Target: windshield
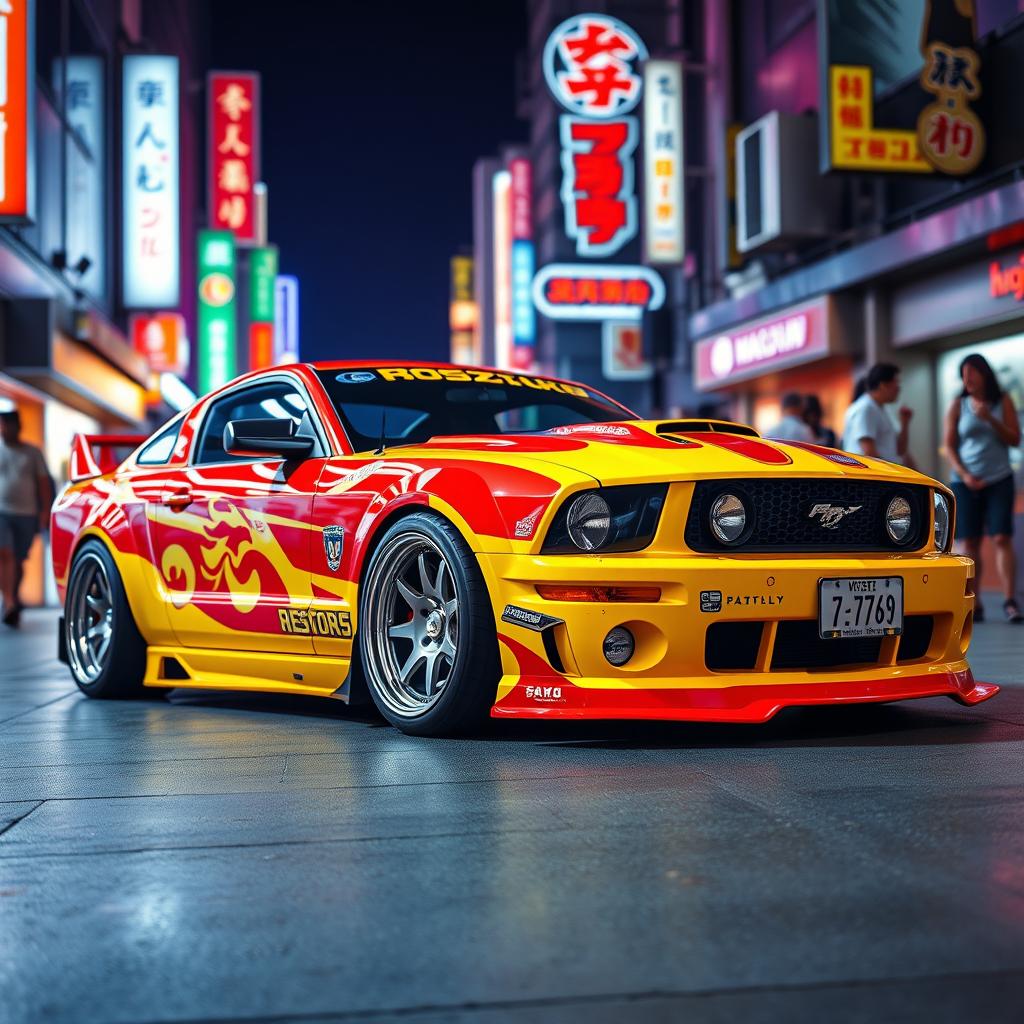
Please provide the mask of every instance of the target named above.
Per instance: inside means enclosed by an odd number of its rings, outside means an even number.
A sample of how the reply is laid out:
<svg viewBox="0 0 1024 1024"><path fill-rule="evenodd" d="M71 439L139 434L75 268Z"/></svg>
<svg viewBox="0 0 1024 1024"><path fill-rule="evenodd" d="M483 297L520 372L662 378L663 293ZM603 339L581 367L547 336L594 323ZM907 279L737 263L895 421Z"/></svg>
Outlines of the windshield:
<svg viewBox="0 0 1024 1024"><path fill-rule="evenodd" d="M421 443L435 436L538 432L574 424L615 422L636 418L627 409L581 386L528 375L456 368L386 367L375 369L317 371L356 453L377 448L383 436L386 445Z"/></svg>

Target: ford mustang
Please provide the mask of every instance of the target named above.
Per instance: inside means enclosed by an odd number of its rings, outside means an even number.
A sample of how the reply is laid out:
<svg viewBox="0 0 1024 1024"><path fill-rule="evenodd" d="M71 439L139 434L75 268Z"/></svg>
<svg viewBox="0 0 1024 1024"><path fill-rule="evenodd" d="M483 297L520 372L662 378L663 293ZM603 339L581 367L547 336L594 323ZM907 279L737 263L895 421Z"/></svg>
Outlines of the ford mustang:
<svg viewBox="0 0 1024 1024"><path fill-rule="evenodd" d="M645 421L591 387L546 377L438 364L383 362L301 364L248 374L200 400L148 438L78 435L71 450L71 481L55 503L52 519L53 565L64 605L58 646L79 688L90 697L134 697L150 688L197 687L325 695L351 702L369 697L387 720L410 734L451 734L493 717L656 719L762 722L784 707L896 700L944 694L970 706L996 694L997 687L975 681L965 658L973 622L973 562L950 553L955 502L947 487L903 467L808 444L770 441L746 425L704 420Z"/></svg>

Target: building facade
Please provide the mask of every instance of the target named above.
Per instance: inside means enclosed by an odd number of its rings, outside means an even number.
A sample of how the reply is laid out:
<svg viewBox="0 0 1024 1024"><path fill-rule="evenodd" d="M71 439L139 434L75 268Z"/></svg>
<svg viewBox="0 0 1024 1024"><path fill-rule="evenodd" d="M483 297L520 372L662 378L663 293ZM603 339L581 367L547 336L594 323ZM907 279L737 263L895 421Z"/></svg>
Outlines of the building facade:
<svg viewBox="0 0 1024 1024"><path fill-rule="evenodd" d="M0 404L20 410L26 439L42 447L57 485L67 479L67 461L74 433L135 433L170 413L168 405L153 393L150 361L131 339L129 326L132 310L169 310L182 319L185 337L195 337L194 243L201 192L202 94L190 87L205 72L203 6L192 0L163 0L158 4L127 0L11 0L2 12L8 85L5 108L4 199L0 201ZM167 270L151 275L124 246L127 184L157 197L140 208L146 227L155 216L156 202L174 191L163 235L140 242ZM146 73L136 100L153 113L136 132L129 127L126 85L130 57L170 56L173 78L166 82ZM33 603L44 599L43 546L37 542L27 572L24 598ZM151 307L129 296L129 282L141 275L144 282L163 290ZM141 140L139 151L152 150L151 162L126 172L123 156ZM174 113L174 133L156 118ZM162 176L171 167L175 178Z"/></svg>
<svg viewBox="0 0 1024 1024"><path fill-rule="evenodd" d="M958 392L958 366L966 352L982 352L1024 413L1024 135L1015 99L1024 87L1024 2L1010 0L668 0L581 3L574 0L528 0L529 34L519 105L530 138L521 155L531 161L537 366L599 386L645 415L718 414L770 430L780 419L780 397L791 390L819 397L827 424L841 434L843 417L860 377L873 362L890 360L902 367L903 401L913 409L909 447L919 468L944 479L943 413ZM610 266L655 274L663 286L664 302L623 323L620 310L603 309L601 287L548 269L568 265L608 276ZM669 190L661 171L677 167L649 144L667 140L666 116L679 138L673 155L682 176L676 246L648 215ZM622 84L623 107L602 122L635 123L636 134L620 145L582 122L603 120L592 108L612 79ZM589 252L579 226L603 222L596 211L619 216L621 245ZM477 252L477 291L483 315L496 282ZM567 302L582 299L582 315L561 318L548 300L556 282ZM478 201L508 162L500 155L478 169ZM678 114L653 101L672 80L681 83ZM1024 470L1015 451L1018 524L1024 526ZM483 355L493 353L491 324L481 315ZM589 111L574 110L575 90L592 104ZM633 350L636 374L618 377Z"/></svg>

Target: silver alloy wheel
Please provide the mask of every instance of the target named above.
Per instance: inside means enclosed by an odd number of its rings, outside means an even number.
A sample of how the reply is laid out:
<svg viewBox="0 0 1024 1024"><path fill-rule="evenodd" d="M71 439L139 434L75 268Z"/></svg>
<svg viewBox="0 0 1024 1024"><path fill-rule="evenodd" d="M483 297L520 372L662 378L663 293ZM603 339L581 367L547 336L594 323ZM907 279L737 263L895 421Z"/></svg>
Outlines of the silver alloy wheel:
<svg viewBox="0 0 1024 1024"><path fill-rule="evenodd" d="M94 552L86 552L75 566L66 608L67 653L72 671L79 682L89 684L95 681L106 666L113 630L113 605L111 585L104 562Z"/></svg>
<svg viewBox="0 0 1024 1024"><path fill-rule="evenodd" d="M379 553L366 584L367 600L362 627L367 629L367 672L379 697L395 715L416 718L433 707L444 693L455 666L458 647L459 599L457 584L444 554L430 538L419 532L410 531L393 537Z"/></svg>

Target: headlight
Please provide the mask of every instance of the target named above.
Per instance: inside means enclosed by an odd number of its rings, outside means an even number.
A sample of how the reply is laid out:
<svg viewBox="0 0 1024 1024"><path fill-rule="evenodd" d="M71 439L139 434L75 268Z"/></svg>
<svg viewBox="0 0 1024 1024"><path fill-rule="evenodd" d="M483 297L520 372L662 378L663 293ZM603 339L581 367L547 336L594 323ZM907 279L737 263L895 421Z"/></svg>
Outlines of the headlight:
<svg viewBox="0 0 1024 1024"><path fill-rule="evenodd" d="M575 499L569 509L567 519L567 530L569 537L576 547L584 551L592 551L603 546L607 540L611 530L611 511L607 502L599 495L592 492L581 496Z"/></svg>
<svg viewBox="0 0 1024 1024"><path fill-rule="evenodd" d="M944 552L949 549L950 535L950 526L951 518L949 500L942 494L936 491L933 494L934 516L934 535L935 545L938 551Z"/></svg>
<svg viewBox="0 0 1024 1024"><path fill-rule="evenodd" d="M747 512L743 502L739 497L731 493L723 493L712 504L709 518L712 532L721 544L732 545L738 543L747 528Z"/></svg>
<svg viewBox="0 0 1024 1024"><path fill-rule="evenodd" d="M647 547L653 540L667 492L668 484L615 486L582 492L567 499L556 514L541 549L546 554L564 554L568 553L634 551Z"/></svg>
<svg viewBox="0 0 1024 1024"><path fill-rule="evenodd" d="M913 512L910 504L904 497L897 495L890 502L887 508L885 518L886 531L896 545L902 545L907 542L913 531Z"/></svg>

